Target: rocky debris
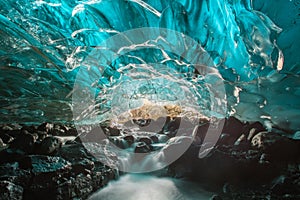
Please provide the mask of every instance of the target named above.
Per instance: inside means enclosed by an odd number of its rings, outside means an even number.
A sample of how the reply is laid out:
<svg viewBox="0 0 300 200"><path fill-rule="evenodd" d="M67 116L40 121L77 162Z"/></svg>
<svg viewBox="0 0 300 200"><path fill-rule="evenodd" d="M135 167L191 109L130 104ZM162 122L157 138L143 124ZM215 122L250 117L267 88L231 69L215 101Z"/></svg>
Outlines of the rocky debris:
<svg viewBox="0 0 300 200"><path fill-rule="evenodd" d="M4 133L5 134L0 134L0 139L4 142L2 143L9 144L15 139L13 137L9 135Z"/></svg>
<svg viewBox="0 0 300 200"><path fill-rule="evenodd" d="M37 175L45 173L58 173L65 172L71 169L71 164L62 158L54 156L53 156L31 155L30 156L26 156L21 160L19 161L19 165L21 169L28 169L35 175Z"/></svg>
<svg viewBox="0 0 300 200"><path fill-rule="evenodd" d="M6 145L2 140L0 137L0 150L6 147Z"/></svg>
<svg viewBox="0 0 300 200"><path fill-rule="evenodd" d="M258 133L252 138L251 143L252 147L256 148L263 152L269 156L270 161L290 161L299 160L300 156L300 142L297 140L293 140L289 138L281 136L275 133L263 131Z"/></svg>
<svg viewBox="0 0 300 200"><path fill-rule="evenodd" d="M102 129L107 136L120 136L120 132L122 132L118 129L113 127L105 127L101 126L100 128Z"/></svg>
<svg viewBox="0 0 300 200"><path fill-rule="evenodd" d="M128 144L130 147L135 141L135 137L132 135L127 135L123 137L123 141L124 139Z"/></svg>
<svg viewBox="0 0 300 200"><path fill-rule="evenodd" d="M62 145L62 143L59 138L51 136L49 136L45 138L40 143L36 145L36 151L34 151L38 154L47 155L51 155L55 154Z"/></svg>
<svg viewBox="0 0 300 200"><path fill-rule="evenodd" d="M6 200L4 199L15 200L21 200L23 196L23 188L20 186L15 184L8 181L0 181L0 199Z"/></svg>
<svg viewBox="0 0 300 200"><path fill-rule="evenodd" d="M151 151L151 149L149 145L144 142L138 142L135 146L134 152L137 153L147 153Z"/></svg>
<svg viewBox="0 0 300 200"><path fill-rule="evenodd" d="M44 132L45 133L55 136L76 136L77 134L77 132L75 126L70 124L71 125L55 124L46 122L38 126L35 130L36 131Z"/></svg>
<svg viewBox="0 0 300 200"><path fill-rule="evenodd" d="M219 190L223 187L223 192L217 195L223 199L300 199L300 190L298 189L300 184L300 168L299 164L300 158L300 141L291 139L276 133L268 132L259 122L251 123L244 123L232 117L225 120L225 124L218 142L205 157L200 159L198 154L201 147L207 145L202 143L194 142L184 154L176 161L169 166L169 172L171 176L189 178ZM197 131L196 138L204 138L209 126L207 124L203 127L199 127Z"/></svg>
<svg viewBox="0 0 300 200"><path fill-rule="evenodd" d="M191 136L177 135L179 131L190 131L192 125L181 118L174 118L158 119L153 121L163 120L164 125L156 132L151 134L146 131L136 134L131 130L124 130L98 125L81 127L80 136L74 140L69 138L67 142L61 142L57 136L76 136L73 126L45 123L39 126L32 126L6 125L0 126L0 136L2 148L0 152L0 190L8 191L4 188L21 188L16 194L21 194L22 199L40 199L46 196L50 199L85 199L93 192L106 184L111 180L118 177L118 171L111 169L117 166L118 159L116 155L110 152L103 154L110 139L118 147L128 149L137 153L148 153L152 151L161 150L163 155L171 154L181 148L188 147L186 152L177 160L168 167L169 176L188 178L207 185L217 191L221 191L213 199L273 199L300 199L300 168L299 163L300 146L299 141L275 133L269 132L258 122L250 123L245 123L231 117L226 119L222 133L217 143L204 158L199 159L199 149L210 145L203 142L211 125L209 121L201 121L200 125L194 134L194 141ZM4 199L9 199L10 192L4 192ZM105 159L110 167L103 165L101 159ZM141 126L142 130L149 130L147 125ZM7 187L10 183L12 187Z"/></svg>
<svg viewBox="0 0 300 200"><path fill-rule="evenodd" d="M170 138L166 135L160 134L156 137L158 137L158 141L161 143L166 143Z"/></svg>
<svg viewBox="0 0 300 200"><path fill-rule="evenodd" d="M118 177L118 172L111 169L105 166L89 153L80 142L74 142L70 144L63 144L58 137L53 135L72 135L72 126L45 123L39 126L17 126L7 125L0 127L0 134L1 138L6 138L6 143L3 142L3 149L0 149L0 199L46 199L85 199L93 192L106 185L109 181Z"/></svg>
<svg viewBox="0 0 300 200"><path fill-rule="evenodd" d="M157 135L154 135L150 136L150 138L151 139L153 143L159 143L159 139Z"/></svg>
<svg viewBox="0 0 300 200"><path fill-rule="evenodd" d="M152 144L152 141L150 137L145 136L143 137L138 138L138 142L143 142L147 144L148 145Z"/></svg>
<svg viewBox="0 0 300 200"><path fill-rule="evenodd" d="M36 142L36 137L32 134L25 130L23 133L18 135L13 141L10 145L9 148L13 149L17 149L22 151L28 154L32 153L34 146L35 140Z"/></svg>

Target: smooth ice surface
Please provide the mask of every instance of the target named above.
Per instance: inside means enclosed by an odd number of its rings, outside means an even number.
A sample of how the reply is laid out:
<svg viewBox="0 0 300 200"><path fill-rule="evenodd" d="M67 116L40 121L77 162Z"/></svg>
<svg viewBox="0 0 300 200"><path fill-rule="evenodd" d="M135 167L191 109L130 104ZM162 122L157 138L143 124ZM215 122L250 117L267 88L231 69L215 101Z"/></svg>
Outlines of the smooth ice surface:
<svg viewBox="0 0 300 200"><path fill-rule="evenodd" d="M97 84L86 85L84 74L81 85L89 89L98 89L99 95L96 99L100 110L94 114L101 116L109 112L111 96L106 91L114 87L115 82L126 75L126 70L120 72L120 68L147 63L163 64L171 69L169 73L182 76L193 85L202 83L213 85L215 80L195 75L195 69L180 55L174 55L155 44L156 49L146 49L133 51L117 59L109 65L105 65L105 55L91 65L84 65L84 61L97 46L110 37L125 31L143 27L159 27L178 31L194 39L209 54L226 87L227 115L233 115L243 120L263 122L268 128L275 127L293 132L299 129L300 106L299 51L299 8L300 4L299 0L282 0L278 1L248 0L162 0L158 1L144 0L47 0L43 1L33 0L1 0L0 5L0 57L1 61L0 90L0 123L26 122L31 123L39 123L45 121L71 122L73 106L72 101L73 87L79 68L98 73L102 76ZM203 86L203 94L199 103L200 107L211 106L210 98ZM187 52L192 56L197 55L198 50L189 47ZM169 36L174 45L178 44L178 38ZM165 84L169 86L172 81Z"/></svg>
<svg viewBox="0 0 300 200"><path fill-rule="evenodd" d="M94 200L98 199L105 200L118 200L122 199L131 200L141 199L146 200L163 200L161 199L170 200L200 200L208 200L212 195L212 193L207 192L202 189L195 183L184 181L179 179L165 178L161 178L153 176L128 174L123 176L116 182L112 182L106 187L93 194L88 200Z"/></svg>

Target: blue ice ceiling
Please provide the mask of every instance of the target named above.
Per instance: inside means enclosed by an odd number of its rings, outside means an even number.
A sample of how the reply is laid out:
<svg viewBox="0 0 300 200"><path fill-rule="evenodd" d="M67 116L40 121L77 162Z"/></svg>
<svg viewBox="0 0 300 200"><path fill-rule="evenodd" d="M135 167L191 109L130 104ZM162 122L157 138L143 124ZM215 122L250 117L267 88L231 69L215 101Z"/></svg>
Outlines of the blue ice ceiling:
<svg viewBox="0 0 300 200"><path fill-rule="evenodd" d="M0 5L0 57L1 61L0 92L0 122L5 123L19 122L38 123L45 121L54 121L61 122L72 121L72 102L73 86L76 76L80 67L86 67L82 63L93 49L112 36L131 29L146 27L157 27L171 29L182 33L192 38L202 46L212 59L225 84L227 100L227 115L233 115L242 120L253 121L260 121L270 128L274 127L291 131L300 130L299 118L300 114L300 81L299 77L300 65L300 34L299 15L300 1L296 0L265 1L261 0L143 0L47 0L43 1L33 0L1 0ZM138 64L142 62L161 63L165 56L160 50L147 50L132 52L131 57L125 56L102 68L100 83L106 87L98 86L100 90L114 86L111 81L119 78L119 65ZM183 62L179 56L166 52L171 61L163 63L176 71L173 73L190 73L187 62L179 65L177 61Z"/></svg>

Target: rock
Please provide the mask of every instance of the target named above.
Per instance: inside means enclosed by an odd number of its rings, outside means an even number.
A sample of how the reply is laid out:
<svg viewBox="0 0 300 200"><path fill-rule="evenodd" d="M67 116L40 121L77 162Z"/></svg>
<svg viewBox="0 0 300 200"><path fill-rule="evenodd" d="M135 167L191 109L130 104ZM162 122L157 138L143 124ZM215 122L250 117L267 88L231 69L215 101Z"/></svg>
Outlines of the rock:
<svg viewBox="0 0 300 200"><path fill-rule="evenodd" d="M94 162L86 158L79 158L76 160L72 160L72 172L76 174L80 174L81 173L85 174L89 172L94 169L95 165Z"/></svg>
<svg viewBox="0 0 300 200"><path fill-rule="evenodd" d="M71 179L72 183L72 187L71 189L76 195L73 196L74 199L84 199L86 198L92 193L93 189L92 179L91 175L87 174L88 175L82 174L78 174L73 180L73 178Z"/></svg>
<svg viewBox="0 0 300 200"><path fill-rule="evenodd" d="M78 142L74 140L67 140L65 143L65 145L69 145L78 144Z"/></svg>
<svg viewBox="0 0 300 200"><path fill-rule="evenodd" d="M24 133L28 132L29 133L34 133L36 131L36 127L33 125L29 126L25 125L23 125L21 129L22 132Z"/></svg>
<svg viewBox="0 0 300 200"><path fill-rule="evenodd" d="M278 195L283 196L281 195L292 194L299 194L300 190L298 185L294 184L293 179L291 177L281 176L276 180L274 184L271 188L272 194Z"/></svg>
<svg viewBox="0 0 300 200"><path fill-rule="evenodd" d="M34 144L36 140L36 138L31 134L27 133L27 131L26 130L24 134L17 135L19 136L11 143L9 148L18 149L23 151L28 154L32 153Z"/></svg>
<svg viewBox="0 0 300 200"><path fill-rule="evenodd" d="M18 162L13 162L15 163L8 163L1 165L0 166L0 180L4 180L9 181L17 185L19 185L23 187L27 186L29 183L31 178L31 174L29 170L24 170L19 168L19 166Z"/></svg>
<svg viewBox="0 0 300 200"><path fill-rule="evenodd" d="M243 134L235 141L234 146L234 148L237 148L243 150L248 150L250 148L251 144L249 140L247 138L245 134Z"/></svg>
<svg viewBox="0 0 300 200"><path fill-rule="evenodd" d="M110 127L108 128L109 132L109 136L119 136L120 134L120 130L116 128Z"/></svg>
<svg viewBox="0 0 300 200"><path fill-rule="evenodd" d="M124 139L128 144L129 146L133 144L135 141L135 137L132 135L127 135L123 137L123 141Z"/></svg>
<svg viewBox="0 0 300 200"><path fill-rule="evenodd" d="M117 137L110 137L110 141L115 145L120 148L124 149L128 148L128 145L126 141L121 138Z"/></svg>
<svg viewBox="0 0 300 200"><path fill-rule="evenodd" d="M62 142L57 138L52 136L48 136L43 140L42 141L38 146L36 152L37 154L48 155L52 155L57 152L58 149L62 146Z"/></svg>
<svg viewBox="0 0 300 200"><path fill-rule="evenodd" d="M4 163L15 162L24 157L25 153L25 152L19 149L5 148L7 149L5 149L1 151L0 152L0 164Z"/></svg>
<svg viewBox="0 0 300 200"><path fill-rule="evenodd" d="M152 144L152 140L148 137L144 136L145 137L140 137L138 140L138 142L143 142L147 144L148 145Z"/></svg>
<svg viewBox="0 0 300 200"><path fill-rule="evenodd" d="M167 135L159 134L158 137L159 142L161 143L165 143L170 139Z"/></svg>
<svg viewBox="0 0 300 200"><path fill-rule="evenodd" d="M1 130L4 131L10 131L14 130L11 126L5 125L1 127Z"/></svg>
<svg viewBox="0 0 300 200"><path fill-rule="evenodd" d="M144 142L138 142L135 147L135 148L134 152L137 153L147 153L151 151L151 148Z"/></svg>
<svg viewBox="0 0 300 200"><path fill-rule="evenodd" d="M151 119L133 119L133 121L132 119L133 123L141 127L147 126L151 123Z"/></svg>
<svg viewBox="0 0 300 200"><path fill-rule="evenodd" d="M37 140L41 141L47 137L48 136L47 132L41 131L37 131L38 139Z"/></svg>
<svg viewBox="0 0 300 200"><path fill-rule="evenodd" d="M251 143L252 147L259 149L263 152L269 154L270 156L270 161L282 161L295 160L299 159L299 141L296 141L280 135L275 133L263 131L257 134L252 138Z"/></svg>
<svg viewBox="0 0 300 200"><path fill-rule="evenodd" d="M1 138L0 139L0 150L3 150L1 149L6 148L6 144L3 142Z"/></svg>
<svg viewBox="0 0 300 200"><path fill-rule="evenodd" d="M2 141L6 144L12 143L11 142L15 139L13 137L7 134L0 134L0 139L2 139Z"/></svg>
<svg viewBox="0 0 300 200"><path fill-rule="evenodd" d="M158 143L159 141L158 137L156 135L152 135L151 137L150 135L150 139L151 139L153 143Z"/></svg>
<svg viewBox="0 0 300 200"><path fill-rule="evenodd" d="M231 135L231 136L235 138L235 140L242 134L245 128L244 129L245 125L245 124L240 121L234 117L228 117L230 118L226 119L223 129L222 133L227 133Z"/></svg>
<svg viewBox="0 0 300 200"><path fill-rule="evenodd" d="M15 184L8 181L0 181L0 199L3 200L19 200L23 199L23 188L20 186Z"/></svg>
<svg viewBox="0 0 300 200"><path fill-rule="evenodd" d="M94 157L88 154L86 149L85 148L82 144L73 144L71 145L65 145L60 148L56 154L58 156L59 156L72 163L73 161L77 161L78 159L87 158L90 160L94 159L92 158Z"/></svg>
<svg viewBox="0 0 300 200"><path fill-rule="evenodd" d="M37 130L43 132L49 133L54 127L54 124L53 124L46 122L44 123L42 123L42 124L38 126Z"/></svg>
<svg viewBox="0 0 300 200"><path fill-rule="evenodd" d="M169 117L167 117L165 124L165 126L163 128L163 133L170 135L172 137L174 137L176 134L180 126L181 122L181 117L177 117L173 119L172 119Z"/></svg>
<svg viewBox="0 0 300 200"><path fill-rule="evenodd" d="M66 134L65 133L65 129L63 125L55 124L54 124L53 128L49 130L49 131L48 133L54 136L59 136L68 135Z"/></svg>
<svg viewBox="0 0 300 200"><path fill-rule="evenodd" d="M56 174L68 171L71 169L71 163L67 161L60 157L37 155L36 155L25 156L21 161L19 161L20 168L25 169L30 169L33 174L37 175L45 173L54 173Z"/></svg>

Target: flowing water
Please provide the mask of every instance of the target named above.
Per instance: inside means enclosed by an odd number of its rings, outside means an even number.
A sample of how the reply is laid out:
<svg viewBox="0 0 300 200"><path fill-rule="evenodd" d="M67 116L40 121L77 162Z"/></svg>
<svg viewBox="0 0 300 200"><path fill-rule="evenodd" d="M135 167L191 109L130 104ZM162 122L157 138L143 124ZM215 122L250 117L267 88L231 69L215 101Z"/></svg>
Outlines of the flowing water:
<svg viewBox="0 0 300 200"><path fill-rule="evenodd" d="M176 200L207 200L211 198L213 194L204 190L196 183L176 179L168 178L164 178L146 175L135 175L129 174L122 177L116 182L112 182L105 188L99 191L92 195L89 199L92 200L100 199L103 200L118 200L122 199L133 200L137 199L150 200L165 200L169 199Z"/></svg>

